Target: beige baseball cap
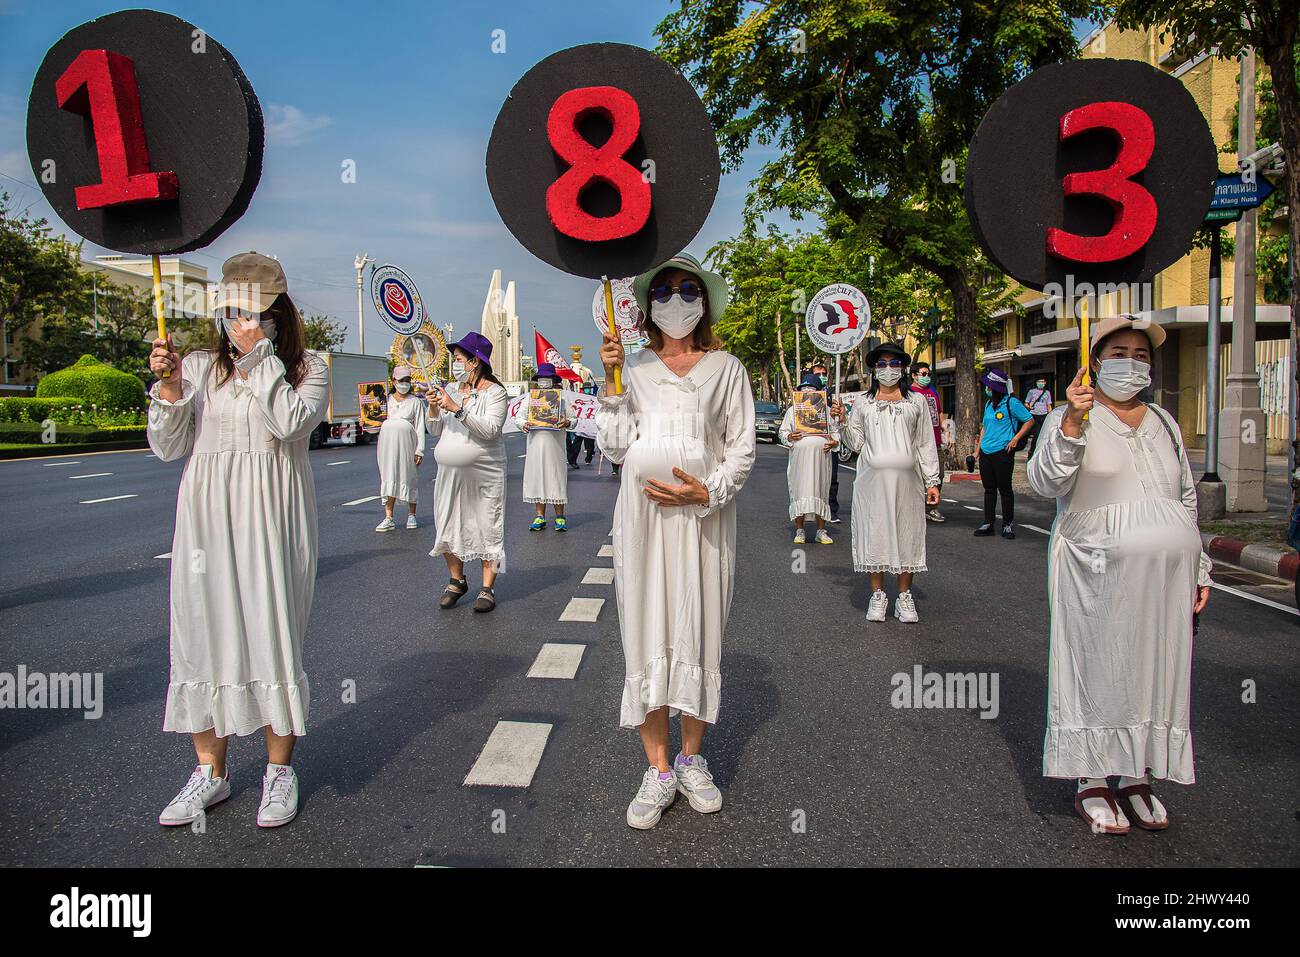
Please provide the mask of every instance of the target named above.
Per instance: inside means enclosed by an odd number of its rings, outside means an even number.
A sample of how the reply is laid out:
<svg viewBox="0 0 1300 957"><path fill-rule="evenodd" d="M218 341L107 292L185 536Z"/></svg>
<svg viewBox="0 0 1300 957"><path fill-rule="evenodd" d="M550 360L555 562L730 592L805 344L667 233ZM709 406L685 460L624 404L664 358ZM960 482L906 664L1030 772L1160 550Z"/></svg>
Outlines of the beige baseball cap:
<svg viewBox="0 0 1300 957"><path fill-rule="evenodd" d="M224 263L222 279L216 295L215 310L231 307L254 313L261 313L267 310L279 295L287 293L287 282L283 269L276 259L252 251L232 256Z"/></svg>
<svg viewBox="0 0 1300 957"><path fill-rule="evenodd" d="M1166 340L1167 334L1163 327L1135 314L1131 314L1102 318L1091 326L1091 351L1095 352L1102 340L1113 333L1132 328L1147 335L1153 349L1159 348Z"/></svg>

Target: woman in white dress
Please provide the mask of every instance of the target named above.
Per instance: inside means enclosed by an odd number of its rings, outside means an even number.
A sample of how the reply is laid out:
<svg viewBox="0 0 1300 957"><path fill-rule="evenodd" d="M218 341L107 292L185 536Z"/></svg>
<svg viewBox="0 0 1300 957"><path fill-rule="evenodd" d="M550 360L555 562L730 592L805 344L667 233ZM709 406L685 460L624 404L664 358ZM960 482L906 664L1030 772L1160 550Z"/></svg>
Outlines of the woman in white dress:
<svg viewBox="0 0 1300 957"><path fill-rule="evenodd" d="M385 519L376 527L375 532L388 532L395 528L394 516L395 502L400 499L408 504L407 529L417 529L418 468L425 454L426 404L422 398L412 393L412 374L409 367L401 365L394 367L392 375L394 388L386 403L386 416L379 433L377 459L380 475L380 494L384 501Z"/></svg>
<svg viewBox="0 0 1300 957"><path fill-rule="evenodd" d="M451 609L468 590L463 563L473 560L482 561L483 585L473 606L474 612L490 612L495 606L494 582L497 574L504 570L504 514L506 479L506 456L503 428L508 410L508 394L490 368L491 341L472 331L452 346L452 372L457 384L453 392L441 387L431 398L428 407L428 431L438 439L434 452L437 469L434 495L436 542L429 555L445 557L451 579L439 601L440 608Z"/></svg>
<svg viewBox="0 0 1300 957"><path fill-rule="evenodd" d="M884 343L867 354L866 364L874 376L867 395L856 400L848 416L838 398L831 409L842 424L841 436L846 446L859 454L853 497L852 542L854 570L869 574L872 591L866 616L868 621L885 621L888 604L883 581L886 572L899 576L894 615L901 622L913 623L919 621L911 588L914 573L926 570L926 507L938 504L940 472L929 410L922 396L912 391L909 373L910 355L894 343Z"/></svg>
<svg viewBox="0 0 1300 957"><path fill-rule="evenodd" d="M1097 323L1089 363L1097 389L1082 384L1082 368L1066 391L1067 403L1046 415L1028 469L1028 480L1037 493L1057 499L1057 513L1049 542L1050 644L1047 729L1044 746L1044 776L1077 779L1075 809L1096 833L1128 833L1131 820L1143 829L1164 829L1170 820L1162 803L1152 794L1149 776L1187 784L1195 782L1189 708L1194 619L1209 600L1211 562L1201 548L1195 487L1177 422L1166 411L1137 397L1150 382L1151 355L1165 340L1165 330L1128 314ZM1120 777L1113 791L1107 776Z"/></svg>
<svg viewBox="0 0 1300 957"><path fill-rule="evenodd" d="M834 544L824 527L830 514L828 501L832 470L831 454L839 444L838 422L828 415L828 434L804 432L795 427L795 408L793 404L786 412L778 432L779 440L790 449L787 467L787 481L790 499L789 516L797 525L793 544L805 544L805 516L813 514L816 522L816 542L820 544ZM821 391L822 386L818 377L810 371L800 384L800 390L808 393Z"/></svg>
<svg viewBox="0 0 1300 957"><path fill-rule="evenodd" d="M532 428L529 424L530 410L533 394L531 390L516 410L515 423L526 436L526 457L523 480L523 502L535 505L536 512L529 531L540 531L546 528L545 506L552 505L557 533L566 531L567 478L566 443L570 408L564 392L560 392L561 406L557 425L553 428ZM540 363L532 380L537 389L555 389L559 382L553 363Z"/></svg>
<svg viewBox="0 0 1300 957"><path fill-rule="evenodd" d="M652 828L680 791L698 812L719 811L723 801L701 752L706 725L717 722L721 688L721 647L732 598L736 555L735 500L753 465L755 454L755 415L750 379L740 360L722 350L712 330L727 301L726 283L685 253L634 279L633 290L646 317L647 347L627 358L619 341L606 335L600 354L607 376L596 417L597 441L606 456L623 466L613 524L615 583L625 668L620 725L638 728L649 765L625 818L631 827ZM669 759L669 716L681 713L681 751ZM622 394L609 395L614 369L622 367Z"/></svg>
<svg viewBox="0 0 1300 957"><path fill-rule="evenodd" d="M231 793L225 764L229 737L264 730L269 758L257 821L262 828L286 824L297 814L298 782L290 763L296 738L305 734L310 692L301 654L313 597L317 558L317 506L308 449L310 435L323 418L328 375L324 362L305 351L302 319L289 297L283 271L275 260L250 252L227 260L216 305L220 324L215 347L179 358L169 339L154 341L149 366L157 376L148 413L148 443L161 461L188 458L179 485L171 563L171 669L163 729L192 735L199 763L188 782L159 816L161 825L188 825Z"/></svg>

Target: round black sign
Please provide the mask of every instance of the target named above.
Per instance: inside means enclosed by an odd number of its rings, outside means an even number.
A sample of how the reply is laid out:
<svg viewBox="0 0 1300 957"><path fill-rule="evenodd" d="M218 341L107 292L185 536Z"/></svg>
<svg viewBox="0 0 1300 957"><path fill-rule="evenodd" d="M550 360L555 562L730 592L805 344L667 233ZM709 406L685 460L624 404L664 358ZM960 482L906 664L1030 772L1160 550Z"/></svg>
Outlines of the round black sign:
<svg viewBox="0 0 1300 957"><path fill-rule="evenodd" d="M78 234L106 248L137 254L175 253L207 246L246 211L261 174L264 134L261 107L248 80L229 51L196 27L167 13L130 9L74 27L48 51L36 75L28 104L27 141L32 170L56 213Z"/></svg>
<svg viewBox="0 0 1300 957"><path fill-rule="evenodd" d="M665 261L683 250L703 225L716 195L721 171L716 139L707 112L689 82L676 69L649 51L626 44L602 43L569 48L543 59L519 80L504 103L493 128L486 158L488 186L503 222L520 243L538 258L571 274L593 279L636 275Z"/></svg>
<svg viewBox="0 0 1300 957"><path fill-rule="evenodd" d="M1039 291L1049 284L1124 283L1145 282L1186 254L1209 206L1218 170L1214 144L1202 113L1182 82L1139 61L1091 59L1044 66L1005 92L988 110L971 142L966 170L965 203L975 233L994 263L1022 284Z"/></svg>

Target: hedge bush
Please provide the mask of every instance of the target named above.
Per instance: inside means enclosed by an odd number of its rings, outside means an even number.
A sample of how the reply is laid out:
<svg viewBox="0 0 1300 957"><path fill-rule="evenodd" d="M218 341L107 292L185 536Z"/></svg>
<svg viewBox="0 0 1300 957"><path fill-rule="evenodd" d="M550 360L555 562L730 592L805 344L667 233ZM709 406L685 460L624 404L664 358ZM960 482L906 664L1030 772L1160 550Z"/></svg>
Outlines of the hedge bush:
<svg viewBox="0 0 1300 957"><path fill-rule="evenodd" d="M81 399L69 397L5 397L0 399L0 423L25 422L42 422L61 411L70 411L81 406Z"/></svg>
<svg viewBox="0 0 1300 957"><path fill-rule="evenodd" d="M146 430L144 426L116 426L101 428L92 426L58 425L55 430L55 444L86 444L132 440L145 438ZM43 444L44 431L40 423L21 422L17 423L0 423L0 443Z"/></svg>
<svg viewBox="0 0 1300 957"><path fill-rule="evenodd" d="M36 391L37 397L74 397L100 408L119 410L144 407L146 395L144 385L138 377L114 368L89 355L84 355L72 366L46 375L39 381Z"/></svg>

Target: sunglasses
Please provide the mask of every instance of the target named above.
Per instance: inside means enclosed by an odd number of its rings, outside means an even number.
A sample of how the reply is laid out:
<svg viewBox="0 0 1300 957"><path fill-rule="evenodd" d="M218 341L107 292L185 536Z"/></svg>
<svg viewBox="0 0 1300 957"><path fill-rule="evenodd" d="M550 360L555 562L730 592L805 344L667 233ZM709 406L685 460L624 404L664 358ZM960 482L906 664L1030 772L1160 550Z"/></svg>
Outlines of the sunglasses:
<svg viewBox="0 0 1300 957"><path fill-rule="evenodd" d="M878 360L875 364L876 369L892 368L902 368L903 364L902 360L897 358L892 359L884 359Z"/></svg>
<svg viewBox="0 0 1300 957"><path fill-rule="evenodd" d="M687 280L676 286L661 284L650 289L650 294L654 301L663 304L668 302L674 293L680 294L683 301L691 304L704 293L701 284L692 280Z"/></svg>

